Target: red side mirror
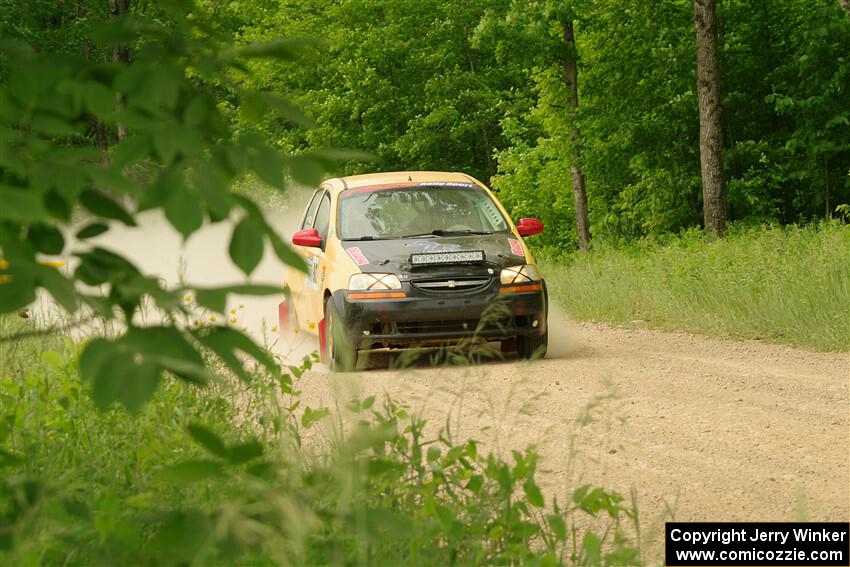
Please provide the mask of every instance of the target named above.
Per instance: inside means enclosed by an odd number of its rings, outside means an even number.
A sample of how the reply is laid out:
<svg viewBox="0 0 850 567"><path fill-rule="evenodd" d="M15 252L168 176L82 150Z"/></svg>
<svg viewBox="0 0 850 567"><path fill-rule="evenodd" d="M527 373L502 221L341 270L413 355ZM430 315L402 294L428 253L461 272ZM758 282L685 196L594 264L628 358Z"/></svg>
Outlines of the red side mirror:
<svg viewBox="0 0 850 567"><path fill-rule="evenodd" d="M517 226L517 229L520 235L524 237L536 235L542 233L544 230L544 224L539 220L532 218L521 218Z"/></svg>
<svg viewBox="0 0 850 567"><path fill-rule="evenodd" d="M295 232L292 238L292 242L294 245L306 247L321 247L322 242L317 229L313 228L305 229Z"/></svg>

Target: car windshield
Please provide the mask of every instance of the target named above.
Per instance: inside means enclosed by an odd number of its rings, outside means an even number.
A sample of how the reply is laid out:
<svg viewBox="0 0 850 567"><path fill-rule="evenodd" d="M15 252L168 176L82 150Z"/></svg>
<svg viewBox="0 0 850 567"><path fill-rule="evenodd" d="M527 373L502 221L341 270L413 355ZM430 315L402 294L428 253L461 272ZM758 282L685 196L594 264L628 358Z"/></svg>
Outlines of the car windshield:
<svg viewBox="0 0 850 567"><path fill-rule="evenodd" d="M355 189L343 192L340 197L339 212L340 237L345 240L395 239L403 238L434 237L470 234L487 234L509 230L507 223L497 206L486 192L473 184L454 183L450 184L419 184L415 186L368 189Z"/></svg>

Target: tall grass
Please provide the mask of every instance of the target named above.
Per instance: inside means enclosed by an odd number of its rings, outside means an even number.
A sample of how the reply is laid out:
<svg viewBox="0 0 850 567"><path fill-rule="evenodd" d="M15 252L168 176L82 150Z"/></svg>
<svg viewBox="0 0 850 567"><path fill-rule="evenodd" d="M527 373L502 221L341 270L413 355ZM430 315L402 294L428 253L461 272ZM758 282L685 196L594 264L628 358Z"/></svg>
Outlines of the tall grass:
<svg viewBox="0 0 850 567"><path fill-rule="evenodd" d="M99 412L77 370L80 343L60 335L3 340L34 329L33 323L0 316L0 565L562 565L639 564L637 510L616 493L588 486L577 487L568 502L557 502L543 493L536 483L537 456L533 449L513 452L511 460L486 451L473 440L452 440L444 429L435 438L425 434L425 423L391 399L350 400L337 410L300 407L299 380L312 364L311 357L279 378L256 369L248 383L233 380L213 365L219 379L204 389L175 380L165 380L151 401L136 415L117 408ZM306 439L305 430L324 422L333 434L326 444Z"/></svg>
<svg viewBox="0 0 850 567"><path fill-rule="evenodd" d="M624 249L602 247L587 255L574 255L545 262L552 297L565 306L570 316L579 319L626 323L639 319L661 329L678 329L707 334L746 339L758 339L827 351L850 349L850 226L832 222L806 227L785 227L733 228L724 239L710 239L694 231L660 242L642 242Z"/></svg>

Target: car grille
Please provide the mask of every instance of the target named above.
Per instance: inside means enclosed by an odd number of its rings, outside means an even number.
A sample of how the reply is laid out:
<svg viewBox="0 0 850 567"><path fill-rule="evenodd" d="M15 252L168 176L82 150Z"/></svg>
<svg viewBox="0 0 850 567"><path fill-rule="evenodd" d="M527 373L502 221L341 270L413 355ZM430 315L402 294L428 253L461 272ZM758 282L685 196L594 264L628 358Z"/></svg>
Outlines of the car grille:
<svg viewBox="0 0 850 567"><path fill-rule="evenodd" d="M412 282L412 285L418 289L430 292L458 292L475 291L486 288L491 283L491 278L485 277L480 277L476 278L458 278L454 279L422 280Z"/></svg>
<svg viewBox="0 0 850 567"><path fill-rule="evenodd" d="M368 329L371 335L417 334L462 333L473 333L477 331L490 331L504 329L512 325L519 328L530 328L533 316L507 316L485 321L480 330L481 319L432 320L418 321L400 321L389 323L372 323Z"/></svg>
<svg viewBox="0 0 850 567"><path fill-rule="evenodd" d="M449 320L427 321L397 322L397 328L399 333L437 333L444 332L448 333L455 332L474 331L478 328L479 320Z"/></svg>

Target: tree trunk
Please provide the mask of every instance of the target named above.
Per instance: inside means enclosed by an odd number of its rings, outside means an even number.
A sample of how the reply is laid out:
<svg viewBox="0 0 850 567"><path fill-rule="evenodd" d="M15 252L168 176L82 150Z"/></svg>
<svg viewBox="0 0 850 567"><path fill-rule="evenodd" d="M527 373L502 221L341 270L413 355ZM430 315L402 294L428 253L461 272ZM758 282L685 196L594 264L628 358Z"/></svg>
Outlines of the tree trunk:
<svg viewBox="0 0 850 567"><path fill-rule="evenodd" d="M108 151L108 139L105 124L100 118L93 116L91 118L95 136L96 147L103 152ZM90 59L94 59L94 47L90 40L86 39L83 44L86 58ZM86 16L86 11L82 0L76 0L76 15L80 20ZM102 165L106 165L108 157L104 156L101 160Z"/></svg>
<svg viewBox="0 0 850 567"><path fill-rule="evenodd" d="M700 134L700 155L703 196L703 210L705 230L718 236L725 234L726 216L726 199L723 172L722 117L717 37L716 0L693 0L697 53L697 88L699 104Z"/></svg>
<svg viewBox="0 0 850 567"><path fill-rule="evenodd" d="M113 61L118 63L129 64L130 60L129 52L129 48L125 46L116 46L113 47ZM119 17L127 13L130 0L113 0L112 13L114 17ZM119 143L127 137L127 128L120 122L116 124L117 132L117 136ZM120 110L126 103L126 93L116 93L116 104Z"/></svg>
<svg viewBox="0 0 850 567"><path fill-rule="evenodd" d="M589 220L585 182L585 178L581 170L581 155L578 145L580 134L578 127L574 126L572 130L570 143L571 149L571 171L577 231L580 250L584 252L589 251L591 236L589 226ZM578 75L576 55L576 48L572 20L566 20L562 22L563 32L563 38L568 51L563 61L563 79L569 93L569 103L572 108L572 122L576 123L577 110L579 102L578 97Z"/></svg>

